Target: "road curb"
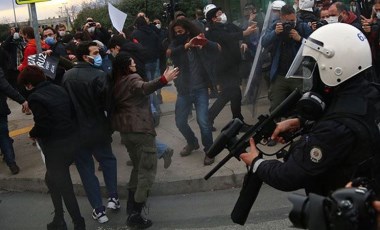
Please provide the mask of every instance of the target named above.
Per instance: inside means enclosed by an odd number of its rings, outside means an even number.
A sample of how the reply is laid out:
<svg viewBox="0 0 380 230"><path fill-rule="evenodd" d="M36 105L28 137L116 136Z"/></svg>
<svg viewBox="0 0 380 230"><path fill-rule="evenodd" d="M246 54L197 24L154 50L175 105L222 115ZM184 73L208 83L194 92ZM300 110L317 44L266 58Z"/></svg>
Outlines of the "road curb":
<svg viewBox="0 0 380 230"><path fill-rule="evenodd" d="M241 187L244 176L244 174L232 174L225 176L215 176L208 179L207 181L202 178L198 178L173 181L158 181L154 183L151 195L156 196L186 194L200 192L204 192L216 190L220 190ZM24 192L24 191L44 193L48 192L44 179L40 178L2 178L0 181L0 188L3 190ZM119 182L118 185L118 190L120 198L126 198L127 194L127 185ZM77 195L82 196L86 195L82 184L73 184L75 193ZM107 197L106 189L104 183L101 183L101 188L103 197Z"/></svg>

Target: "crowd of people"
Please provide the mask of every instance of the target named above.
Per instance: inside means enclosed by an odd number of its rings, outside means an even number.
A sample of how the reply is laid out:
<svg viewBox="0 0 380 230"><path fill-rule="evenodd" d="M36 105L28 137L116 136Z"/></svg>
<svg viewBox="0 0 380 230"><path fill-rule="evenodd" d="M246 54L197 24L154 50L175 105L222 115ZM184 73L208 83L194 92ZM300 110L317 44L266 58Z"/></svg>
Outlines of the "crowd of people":
<svg viewBox="0 0 380 230"><path fill-rule="evenodd" d="M59 63L54 77L46 77L38 67L28 65L28 56L38 53L33 27L11 28L9 38L2 43L0 53L0 147L8 166L14 175L20 170L16 163L11 139L8 133L7 117L10 112L6 102L7 96L21 104L26 114L33 113L35 124L29 136L40 145L46 159L46 183L50 192L55 211L54 220L47 225L47 229L67 229L62 204L63 200L77 230L86 228L75 197L70 176L69 167L74 161L93 211L92 217L100 223L108 222L106 210L119 210L121 205L118 197L116 161L111 145L113 132L118 131L131 159L128 163L133 167L128 184L127 226L147 229L153 222L142 215L142 210L148 198L155 179L158 159L163 159L165 168L170 167L173 150L156 137L155 126L159 125L160 115L160 104L164 102L160 89L173 81L178 93L175 108L175 124L187 143L179 153L183 158L200 148L198 138L187 122L194 107L204 153L203 165L212 165L215 159L207 156L207 152L213 143L214 122L225 105L230 102L232 118L237 118L244 122L240 132L244 132L253 126L245 123L241 112L242 100L242 83L248 78L255 55L264 53L258 47L260 42L270 60L267 66L259 65L269 88L270 111L274 110L294 89L303 87L304 81L300 78L288 78L288 72L304 41L327 24L340 23L353 25L366 36L371 46L371 62L373 71L368 71L367 66L360 66L360 73L368 80L378 82L380 64L379 31L377 22L380 18L380 0L376 0L370 17L358 17L354 9L340 2L299 0L292 5L276 0L266 15L252 3L247 3L242 11L242 20L231 22L223 9L213 4L206 5L203 10L197 10L195 20L189 19L183 11L177 11L166 29L158 17L151 21L143 11L138 13L133 24L119 33L111 33L93 18L88 18L82 28L73 33L68 32L65 25L59 24L55 28L48 26L40 30L42 52L58 59ZM302 187L310 175L301 171L322 158L322 151L329 151L333 143L323 143L323 149L310 145L310 151L317 155L297 172L288 177L286 166L304 164L301 158L292 159L285 167L272 162L265 163L258 157L253 141L251 147L252 154L242 155L243 160L249 165L254 165L260 176L272 186L285 190ZM107 204L103 205L99 182L95 172L94 157L98 163L104 178L108 196ZM278 123L281 131L300 127L300 120L293 120L289 123ZM277 178L266 174L276 167L281 167L286 171ZM347 142L354 143L353 134L344 128L341 135ZM331 132L336 131L342 124L331 123ZM322 194L337 186L328 184ZM209 106L210 97L216 97L215 103ZM342 146L342 151L358 148ZM280 140L276 132L272 140ZM338 181L340 186L347 181ZM286 184L281 176L287 177ZM313 184L307 188L314 190ZM269 140L268 145L276 144Z"/></svg>

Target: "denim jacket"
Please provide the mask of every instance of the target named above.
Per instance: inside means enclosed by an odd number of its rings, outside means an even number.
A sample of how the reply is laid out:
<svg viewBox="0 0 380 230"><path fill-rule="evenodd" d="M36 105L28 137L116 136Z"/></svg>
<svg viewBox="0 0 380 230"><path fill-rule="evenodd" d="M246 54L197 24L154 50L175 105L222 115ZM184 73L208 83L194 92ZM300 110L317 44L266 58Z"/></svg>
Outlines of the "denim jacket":
<svg viewBox="0 0 380 230"><path fill-rule="evenodd" d="M270 73L270 77L271 81L274 81L279 67L280 55L281 49L281 45L283 41L283 37L281 34L277 35L275 31L276 24L281 21L275 21L268 29L262 39L262 44L264 48L268 48L271 46L272 63ZM296 26L295 28L301 37L307 39L312 32L312 30L308 24L304 22L297 22ZM293 59L294 59L301 45L301 42L298 42L293 39L289 41L292 51L292 55Z"/></svg>

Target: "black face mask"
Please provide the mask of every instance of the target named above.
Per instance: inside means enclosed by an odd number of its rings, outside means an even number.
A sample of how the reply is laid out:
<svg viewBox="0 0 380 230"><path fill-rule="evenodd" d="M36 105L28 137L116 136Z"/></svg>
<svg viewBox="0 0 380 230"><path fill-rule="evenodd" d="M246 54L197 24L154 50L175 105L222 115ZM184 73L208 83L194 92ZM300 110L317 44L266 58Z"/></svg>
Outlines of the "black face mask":
<svg viewBox="0 0 380 230"><path fill-rule="evenodd" d="M180 34L182 35L177 35L175 39L177 43L177 44L181 44L181 45L186 43L189 37L189 35L187 34Z"/></svg>
<svg viewBox="0 0 380 230"><path fill-rule="evenodd" d="M327 87L321 80L320 78L318 66L316 65L312 75L313 80L313 84L312 89L308 92L304 93L301 99L297 102L296 109L299 115L303 118L308 120L313 121L317 120L323 116L325 109L329 104L331 100L332 96L331 88Z"/></svg>

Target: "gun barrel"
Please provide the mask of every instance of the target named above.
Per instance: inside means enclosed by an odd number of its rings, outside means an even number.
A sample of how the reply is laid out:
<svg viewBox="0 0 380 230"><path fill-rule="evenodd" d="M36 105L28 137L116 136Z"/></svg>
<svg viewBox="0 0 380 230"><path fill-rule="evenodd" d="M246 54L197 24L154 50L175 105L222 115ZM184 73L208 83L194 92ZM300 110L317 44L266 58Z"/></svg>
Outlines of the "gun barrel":
<svg viewBox="0 0 380 230"><path fill-rule="evenodd" d="M233 154L229 154L224 158L203 178L206 180L207 180L217 171L228 161L233 157Z"/></svg>

